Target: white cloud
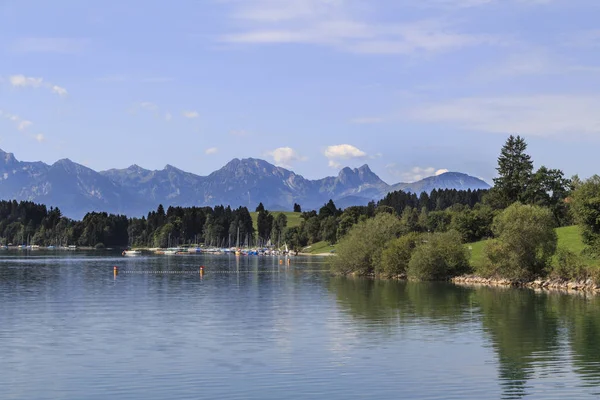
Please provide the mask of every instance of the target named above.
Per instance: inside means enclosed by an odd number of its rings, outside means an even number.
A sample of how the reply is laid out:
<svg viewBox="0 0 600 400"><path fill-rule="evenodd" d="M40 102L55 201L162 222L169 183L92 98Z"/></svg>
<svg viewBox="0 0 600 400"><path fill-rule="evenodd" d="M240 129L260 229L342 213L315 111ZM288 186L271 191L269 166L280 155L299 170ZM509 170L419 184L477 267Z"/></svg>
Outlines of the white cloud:
<svg viewBox="0 0 600 400"><path fill-rule="evenodd" d="M407 170L399 168L395 163L387 164L386 168L389 174L391 174L402 182L408 183L418 181L428 177L434 176L438 176L444 173L449 172L447 169L437 169L433 167L413 167Z"/></svg>
<svg viewBox="0 0 600 400"><path fill-rule="evenodd" d="M325 157L329 159L329 166L333 168L338 168L343 165L339 162L343 160L359 159L367 157L368 154L354 146L347 144L328 146L324 153Z"/></svg>
<svg viewBox="0 0 600 400"><path fill-rule="evenodd" d="M32 122L27 120L20 120L14 122L18 122L17 127L18 130L23 131L27 129L31 124L32 126Z"/></svg>
<svg viewBox="0 0 600 400"><path fill-rule="evenodd" d="M12 86L17 87L32 87L36 88L42 86L43 79L41 78L27 77L23 75L14 75L9 77L9 81Z"/></svg>
<svg viewBox="0 0 600 400"><path fill-rule="evenodd" d="M150 111L154 111L158 110L159 106L154 103L145 101L138 104L139 108Z"/></svg>
<svg viewBox="0 0 600 400"><path fill-rule="evenodd" d="M205 152L206 155L212 155L218 153L218 148L214 147L213 147L206 149Z"/></svg>
<svg viewBox="0 0 600 400"><path fill-rule="evenodd" d="M234 11L234 20L240 23L242 30L222 36L221 40L225 42L247 44L308 44L326 46L349 52L371 54L398 54L411 55L417 53L435 53L459 49L464 47L502 43L498 38L487 35L460 33L445 23L430 20L410 21L394 24L369 21L364 17L369 9L364 3L359 6L357 2L337 0L296 0L292 2L273 0L257 0L251 2L235 3L240 7Z"/></svg>
<svg viewBox="0 0 600 400"><path fill-rule="evenodd" d="M88 39L62 38L49 38L32 37L28 38L21 38L17 40L12 44L11 49L16 52L31 53L57 53L61 54L76 53L80 52L86 48L90 43Z"/></svg>
<svg viewBox="0 0 600 400"><path fill-rule="evenodd" d="M60 96L64 96L67 95L67 91L65 88L55 85L53 86L52 87L52 91Z"/></svg>
<svg viewBox="0 0 600 400"><path fill-rule="evenodd" d="M167 121L171 121L172 117L172 114L168 112L165 115L165 120Z"/></svg>
<svg viewBox="0 0 600 400"><path fill-rule="evenodd" d="M185 117L190 119L194 119L199 117L199 113L195 111L185 111L181 114Z"/></svg>
<svg viewBox="0 0 600 400"><path fill-rule="evenodd" d="M529 96L483 97L461 98L442 103L420 106L408 112L407 117L416 120L433 123L452 124L469 130L508 134L516 133L526 135L544 136L600 134L600 95L534 95Z"/></svg>
<svg viewBox="0 0 600 400"><path fill-rule="evenodd" d="M42 87L47 89L60 96L66 96L68 91L64 88L57 85L52 84L48 82L44 82L44 79L40 77L28 77L24 75L20 74L18 75L13 75L9 77L9 82L13 87L24 88L30 87L31 88L38 88Z"/></svg>
<svg viewBox="0 0 600 400"><path fill-rule="evenodd" d="M558 75L571 74L583 72L592 73L596 73L600 72L600 67L574 64L569 60L565 60L555 55L551 55L547 50L535 48L509 55L505 60L495 61L482 66L475 71L472 77L478 80L494 80L513 77L530 75L534 76L555 74Z"/></svg>
<svg viewBox="0 0 600 400"><path fill-rule="evenodd" d="M29 127L34 124L31 121L24 119L19 116L0 109L0 119L3 119L9 121L14 124L15 128L19 131L22 132L28 136L33 138L40 142L45 140L44 135L40 134L34 135L27 133Z"/></svg>
<svg viewBox="0 0 600 400"><path fill-rule="evenodd" d="M289 147L281 147L269 152L268 155L273 158L276 165L289 168L293 162L300 161L304 161L307 159L302 156L295 150Z"/></svg>

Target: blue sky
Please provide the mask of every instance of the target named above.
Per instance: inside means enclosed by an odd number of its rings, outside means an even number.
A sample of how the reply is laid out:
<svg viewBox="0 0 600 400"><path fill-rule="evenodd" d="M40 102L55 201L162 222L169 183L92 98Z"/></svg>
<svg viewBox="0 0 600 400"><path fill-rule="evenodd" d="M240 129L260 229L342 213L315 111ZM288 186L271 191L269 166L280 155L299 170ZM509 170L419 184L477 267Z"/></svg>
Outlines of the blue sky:
<svg viewBox="0 0 600 400"><path fill-rule="evenodd" d="M50 163L65 157L98 170L135 164L151 169L162 169L167 163L196 174L208 174L235 157L259 157L292 169L310 179L336 174L340 166L359 166L367 162L386 182L412 181L444 169L465 172L491 181L501 145L510 133L525 135L536 164L563 169L567 175L588 176L596 172L600 129L600 4L595 0L193 0L160 1L0 0L0 147L22 160L40 160Z"/></svg>

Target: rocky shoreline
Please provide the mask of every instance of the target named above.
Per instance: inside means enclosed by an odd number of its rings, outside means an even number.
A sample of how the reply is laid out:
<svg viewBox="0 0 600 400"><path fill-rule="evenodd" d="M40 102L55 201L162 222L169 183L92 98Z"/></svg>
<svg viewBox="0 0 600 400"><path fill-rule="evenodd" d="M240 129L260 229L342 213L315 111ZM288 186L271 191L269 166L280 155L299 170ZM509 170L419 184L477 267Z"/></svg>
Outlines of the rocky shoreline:
<svg viewBox="0 0 600 400"><path fill-rule="evenodd" d="M600 285L591 279L575 281L564 280L551 278L537 279L533 281L522 281L499 278L486 278L474 275L465 275L450 279L452 283L463 285L493 286L500 287L518 287L529 288L539 290L553 290L568 291L587 292L600 293Z"/></svg>

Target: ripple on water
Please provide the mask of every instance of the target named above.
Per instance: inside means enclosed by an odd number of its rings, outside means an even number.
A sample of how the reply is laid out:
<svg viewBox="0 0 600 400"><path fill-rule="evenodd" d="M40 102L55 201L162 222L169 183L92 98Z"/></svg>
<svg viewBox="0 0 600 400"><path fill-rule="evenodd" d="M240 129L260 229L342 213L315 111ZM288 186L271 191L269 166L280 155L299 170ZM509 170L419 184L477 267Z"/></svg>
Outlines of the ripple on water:
<svg viewBox="0 0 600 400"><path fill-rule="evenodd" d="M323 272L315 259L296 258L290 267L280 266L277 259L199 256L123 258L90 256L78 253L72 256L0 257L0 398L71 399L187 399L210 398L245 399L329 399L408 398L412 399L593 398L600 392L600 304L598 300L520 291L457 287L452 285L405 283L333 278ZM117 264L122 271L195 271L204 264L206 274L123 274L113 277L112 266Z"/></svg>

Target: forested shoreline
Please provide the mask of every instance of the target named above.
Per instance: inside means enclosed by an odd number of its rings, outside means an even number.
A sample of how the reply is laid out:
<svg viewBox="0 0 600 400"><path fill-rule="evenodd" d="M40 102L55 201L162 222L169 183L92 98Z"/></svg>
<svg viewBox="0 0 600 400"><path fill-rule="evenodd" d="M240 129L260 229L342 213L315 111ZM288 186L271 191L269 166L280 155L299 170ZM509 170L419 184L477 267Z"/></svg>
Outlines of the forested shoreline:
<svg viewBox="0 0 600 400"><path fill-rule="evenodd" d="M493 279L529 282L546 277L573 280L600 280L600 176L594 176L584 181L575 176L567 180L561 170L542 166L535 170L524 139L518 136L509 136L498 158L498 175L491 190L438 190L419 194L396 191L377 202L341 209L331 200L319 209L303 211L299 203L294 206L296 223L289 225L286 213L266 210L261 202L252 213L247 207L169 207L165 210L162 204L141 219L98 212L88 213L80 222L64 217L58 209L28 202L0 201L0 239L2 244L71 245L101 248L108 247L166 247L184 245L201 245L209 247L280 247L284 245L296 252L321 241L336 246L337 256L331 259L333 273L421 280L445 280L467 274ZM569 226L579 224L585 249L579 252L567 247L559 248L555 228ZM485 240L482 262L476 265L471 262L468 244Z"/></svg>
<svg viewBox="0 0 600 400"><path fill-rule="evenodd" d="M518 136L510 136L501 150L494 187L472 204L451 206L444 211L431 211L425 207L417 209L406 208L399 216L396 209L386 213L383 208L374 218L355 225L337 246L337 257L331 261L333 270L338 274L421 280L446 280L456 277L471 275L474 282L505 281L511 283L542 282L540 286L554 282L578 281L595 288L600 282L600 178L596 175L583 182L577 175L567 180L561 170L543 166L535 170L524 139ZM567 226L578 223L585 249L577 252L568 246L559 248L555 228ZM468 243L476 242L486 238L481 263L471 263Z"/></svg>
<svg viewBox="0 0 600 400"><path fill-rule="evenodd" d="M103 248L148 247L164 247L182 245L199 245L219 247L245 246L252 247L271 245L280 247L285 244L293 250L298 251L307 246L322 241L335 244L357 223L373 218L382 212L398 214L406 225L423 224L423 229L442 229L451 222L453 213L459 210L469 210L481 200L486 191L434 190L431 194L423 193L418 196L412 193L396 192L391 193L377 203L373 202L366 206L356 206L341 210L331 200L320 209L302 212L301 205L296 204L294 208L301 221L298 226L289 226L285 213L266 210L262 203L256 207L257 220L255 225L250 210L244 206L234 209L228 206L204 207L169 207L165 210L162 205L142 218L133 218L101 212L89 212L80 222L63 216L59 209L27 201L0 201L0 244L7 245L74 246ZM486 232L476 230L472 233L464 232L468 236L482 237ZM416 210L434 209L426 216Z"/></svg>

